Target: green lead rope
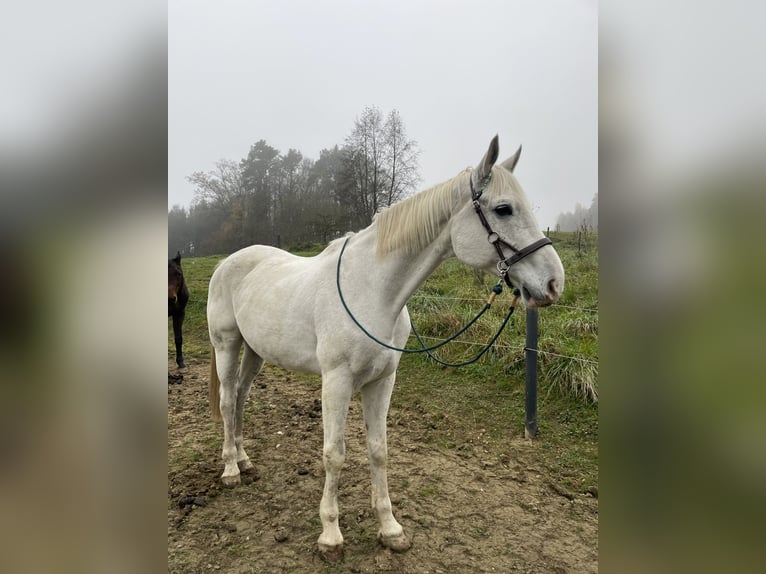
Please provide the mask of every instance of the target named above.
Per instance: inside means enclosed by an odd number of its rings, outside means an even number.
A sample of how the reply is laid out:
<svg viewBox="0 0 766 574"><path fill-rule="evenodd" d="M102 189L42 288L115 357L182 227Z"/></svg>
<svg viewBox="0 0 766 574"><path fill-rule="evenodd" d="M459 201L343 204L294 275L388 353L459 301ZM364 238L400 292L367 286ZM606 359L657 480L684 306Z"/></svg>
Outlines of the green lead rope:
<svg viewBox="0 0 766 574"><path fill-rule="evenodd" d="M479 353L472 358L461 362L454 363L443 360L432 353L430 349L426 349L423 341L415 326L411 320L411 325L414 333L418 341L422 347L421 352L426 352L429 358L442 365L450 367L459 367L468 365L476 362L489 350L504 329L515 309L515 305L511 305L507 314L498 331Z"/></svg>
<svg viewBox="0 0 766 574"><path fill-rule="evenodd" d="M343 295L340 282L340 273L342 258L350 237L347 237L339 254L336 272L336 285L341 303L348 315L361 331L369 338L378 344L388 349L405 353L426 353L433 360L443 365L454 367L464 366L475 362L485 354L497 339L505 327L514 311L516 302L520 294L518 289L514 289L514 297L508 312L499 329L489 342L476 356L469 360L457 363L446 362L430 352L443 346L457 338L473 325L491 306L496 296L502 292L502 280L494 286L488 300L482 309L476 316L457 332L447 339L428 348L410 318L411 327L421 347L417 349L398 348L390 345L380 340L370 333L356 318L348 306Z"/></svg>

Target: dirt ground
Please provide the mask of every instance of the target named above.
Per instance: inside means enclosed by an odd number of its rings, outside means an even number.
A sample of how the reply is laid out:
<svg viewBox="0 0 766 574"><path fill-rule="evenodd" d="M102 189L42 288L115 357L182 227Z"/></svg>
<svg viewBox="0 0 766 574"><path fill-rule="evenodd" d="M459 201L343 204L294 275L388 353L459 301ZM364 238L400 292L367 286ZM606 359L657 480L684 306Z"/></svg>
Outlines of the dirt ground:
<svg viewBox="0 0 766 574"><path fill-rule="evenodd" d="M321 529L318 512L323 485L320 385L267 367L254 384L246 410L245 446L258 471L254 477L243 476L243 484L233 490L220 487L222 426L210 419L207 397L208 365L191 363L180 381L168 374L168 573L226 572L237 573L371 572L422 573L590 573L598 571L598 499L586 494L571 494L556 487L543 475L538 446L522 438L508 440L501 452L494 452L480 441L467 441L454 449L438 448L432 436L439 431L416 410L393 406L389 414L389 487L396 517L413 543L407 553L395 554L377 543L377 520L370 507L370 487L363 422L358 398L352 402L346 433L347 455L339 489L340 523L345 540L343 561L332 566L323 562L315 547Z"/></svg>

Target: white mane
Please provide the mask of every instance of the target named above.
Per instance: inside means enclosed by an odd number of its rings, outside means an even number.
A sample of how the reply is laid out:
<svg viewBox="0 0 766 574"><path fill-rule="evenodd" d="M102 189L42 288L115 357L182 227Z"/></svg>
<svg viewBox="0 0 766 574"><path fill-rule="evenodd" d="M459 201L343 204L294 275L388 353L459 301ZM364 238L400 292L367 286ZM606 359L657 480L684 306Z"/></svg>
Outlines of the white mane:
<svg viewBox="0 0 766 574"><path fill-rule="evenodd" d="M422 251L437 237L459 203L459 199L462 194L468 194L468 175L471 171L469 167L450 180L423 191L399 203L393 205L377 214L375 221L377 228L377 256L383 256L393 251L401 249L408 253L416 253Z"/></svg>

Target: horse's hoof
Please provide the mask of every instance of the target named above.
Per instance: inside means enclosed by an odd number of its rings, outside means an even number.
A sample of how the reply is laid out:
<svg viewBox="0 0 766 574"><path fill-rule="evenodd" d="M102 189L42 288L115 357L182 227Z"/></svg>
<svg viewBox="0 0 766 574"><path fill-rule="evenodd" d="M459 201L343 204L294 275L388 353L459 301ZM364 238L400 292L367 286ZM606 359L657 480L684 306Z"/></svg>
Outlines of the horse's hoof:
<svg viewBox="0 0 766 574"><path fill-rule="evenodd" d="M179 365L177 370L179 371L177 372L183 374L188 372L188 369L186 365Z"/></svg>
<svg viewBox="0 0 766 574"><path fill-rule="evenodd" d="M221 481L224 487L229 488L233 488L239 485L241 481L239 474L234 476L225 476L221 477Z"/></svg>
<svg viewBox="0 0 766 574"><path fill-rule="evenodd" d="M242 461L238 461L237 463L240 473L255 474L255 467L253 463L249 460Z"/></svg>
<svg viewBox="0 0 766 574"><path fill-rule="evenodd" d="M336 563L342 560L343 556L343 545L331 546L319 543L318 546L319 552L321 556L326 562L331 563Z"/></svg>
<svg viewBox="0 0 766 574"><path fill-rule="evenodd" d="M411 548L411 543L403 533L397 536L385 537L379 532L378 537L379 542L384 546L395 552L405 552Z"/></svg>

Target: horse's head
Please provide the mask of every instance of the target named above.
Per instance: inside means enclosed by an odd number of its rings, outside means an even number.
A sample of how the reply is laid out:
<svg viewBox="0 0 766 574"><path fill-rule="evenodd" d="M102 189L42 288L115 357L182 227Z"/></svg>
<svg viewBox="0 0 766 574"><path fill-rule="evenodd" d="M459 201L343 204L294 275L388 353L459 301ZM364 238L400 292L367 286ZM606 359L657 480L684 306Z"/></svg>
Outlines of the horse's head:
<svg viewBox="0 0 766 574"><path fill-rule="evenodd" d="M452 219L451 233L452 247L457 258L466 264L495 273L507 269L507 277L521 291L523 301L527 306L534 307L550 305L558 300L564 288L564 270L558 255L539 228L525 194L513 173L521 151L521 147L513 156L495 166L499 151L498 136L491 141L488 151L469 177L461 179L461 202L466 201Z"/></svg>
<svg viewBox="0 0 766 574"><path fill-rule="evenodd" d="M181 256L179 251L174 258L168 260L168 300L175 302L184 284L183 272L181 265Z"/></svg>

